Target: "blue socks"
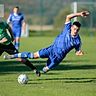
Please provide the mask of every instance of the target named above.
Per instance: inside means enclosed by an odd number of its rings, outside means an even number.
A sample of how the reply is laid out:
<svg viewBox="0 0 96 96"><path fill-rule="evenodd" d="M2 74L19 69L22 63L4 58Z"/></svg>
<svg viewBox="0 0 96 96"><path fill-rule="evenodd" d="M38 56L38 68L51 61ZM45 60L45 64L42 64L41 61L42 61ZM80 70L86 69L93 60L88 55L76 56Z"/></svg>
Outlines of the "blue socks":
<svg viewBox="0 0 96 96"><path fill-rule="evenodd" d="M29 52L24 52L20 53L14 54L14 58L30 58L28 59L34 58L34 57L33 53Z"/></svg>

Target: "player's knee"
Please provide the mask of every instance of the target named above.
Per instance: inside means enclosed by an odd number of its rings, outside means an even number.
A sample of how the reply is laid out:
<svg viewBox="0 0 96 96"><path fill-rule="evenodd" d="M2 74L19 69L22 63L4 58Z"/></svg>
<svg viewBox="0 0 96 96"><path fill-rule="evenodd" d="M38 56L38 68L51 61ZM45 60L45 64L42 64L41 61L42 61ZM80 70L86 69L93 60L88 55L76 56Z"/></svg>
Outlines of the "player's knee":
<svg viewBox="0 0 96 96"><path fill-rule="evenodd" d="M17 61L23 62L23 59L19 58L16 58Z"/></svg>
<svg viewBox="0 0 96 96"><path fill-rule="evenodd" d="M35 51L34 56L35 59L40 57L38 52L36 52Z"/></svg>
<svg viewBox="0 0 96 96"><path fill-rule="evenodd" d="M21 41L20 40L20 37L18 37L14 40L17 42Z"/></svg>

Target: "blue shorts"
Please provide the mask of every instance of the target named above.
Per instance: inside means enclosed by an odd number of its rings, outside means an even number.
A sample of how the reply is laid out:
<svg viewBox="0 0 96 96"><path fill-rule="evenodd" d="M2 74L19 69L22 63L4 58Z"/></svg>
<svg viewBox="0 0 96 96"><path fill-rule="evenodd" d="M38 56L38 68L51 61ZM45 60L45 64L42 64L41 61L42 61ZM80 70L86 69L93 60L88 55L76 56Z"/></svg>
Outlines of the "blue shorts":
<svg viewBox="0 0 96 96"><path fill-rule="evenodd" d="M53 47L51 46L40 50L39 49L39 54L40 58L48 58L47 63L48 68L51 69L58 65L63 59L64 58L60 58L59 55L55 54L57 53L55 52Z"/></svg>
<svg viewBox="0 0 96 96"><path fill-rule="evenodd" d="M13 30L13 34L15 38L17 37L21 37L21 28L13 28L15 29L11 29Z"/></svg>

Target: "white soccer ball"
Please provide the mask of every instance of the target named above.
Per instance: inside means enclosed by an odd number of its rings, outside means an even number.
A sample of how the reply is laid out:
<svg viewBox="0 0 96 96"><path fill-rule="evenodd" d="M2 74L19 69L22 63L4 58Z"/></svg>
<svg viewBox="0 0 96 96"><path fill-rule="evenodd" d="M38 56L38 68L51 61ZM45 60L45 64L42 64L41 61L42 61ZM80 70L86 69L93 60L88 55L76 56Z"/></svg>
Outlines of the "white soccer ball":
<svg viewBox="0 0 96 96"><path fill-rule="evenodd" d="M20 74L18 77L18 83L23 84L27 84L28 82L28 76L25 74Z"/></svg>

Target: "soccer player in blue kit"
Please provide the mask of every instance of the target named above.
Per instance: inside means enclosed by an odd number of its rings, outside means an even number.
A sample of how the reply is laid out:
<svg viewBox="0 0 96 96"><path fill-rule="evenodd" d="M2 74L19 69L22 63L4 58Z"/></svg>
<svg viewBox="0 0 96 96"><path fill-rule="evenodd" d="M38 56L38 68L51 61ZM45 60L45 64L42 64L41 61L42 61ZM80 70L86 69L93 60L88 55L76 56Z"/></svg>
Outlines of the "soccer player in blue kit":
<svg viewBox="0 0 96 96"><path fill-rule="evenodd" d="M25 30L25 26L26 26L24 19L24 15L20 12L19 11L19 7L17 6L13 8L13 11L9 16L7 20L7 23L11 25L14 37L14 42L15 48L19 50L20 43L20 39L22 30Z"/></svg>
<svg viewBox="0 0 96 96"><path fill-rule="evenodd" d="M23 58L34 58L32 59L41 58L48 58L46 66L43 68L43 72L45 73L51 69L52 69L60 63L71 50L75 48L76 52L75 51L76 55L80 56L83 55L83 51L81 49L81 41L80 37L78 33L80 29L81 25L78 21L73 22L73 24L71 24L71 19L75 17L85 17L89 15L89 12L87 11L81 11L83 12L79 12L67 15L65 23L65 27L64 27L62 32L59 34L53 43L53 44L46 48L40 50L34 53L28 52L24 52L12 55L3 56L6 58L4 59L10 59L22 57Z"/></svg>

